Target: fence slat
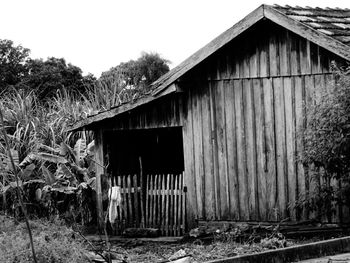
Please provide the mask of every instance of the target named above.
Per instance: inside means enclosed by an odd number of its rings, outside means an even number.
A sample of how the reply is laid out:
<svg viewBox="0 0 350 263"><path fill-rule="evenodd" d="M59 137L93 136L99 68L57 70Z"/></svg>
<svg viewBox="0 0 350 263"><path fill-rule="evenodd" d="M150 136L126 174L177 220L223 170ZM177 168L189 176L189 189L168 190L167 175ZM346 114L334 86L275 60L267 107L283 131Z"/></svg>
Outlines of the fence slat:
<svg viewBox="0 0 350 263"><path fill-rule="evenodd" d="M158 179L159 175L155 175L154 186L154 203L153 208L154 206L153 210L154 226L155 228L158 227L157 222L157 204L158 198L157 200L158 196L157 194L158 192L158 187L157 182L158 184Z"/></svg>
<svg viewBox="0 0 350 263"><path fill-rule="evenodd" d="M174 192L175 184L174 180L175 175L171 175L171 189L170 193L171 195L170 212L171 210L170 217L170 232L171 230L170 235L174 235L175 233L174 229L175 223L174 225L175 220L174 219L175 215L174 211L175 207Z"/></svg>
<svg viewBox="0 0 350 263"><path fill-rule="evenodd" d="M136 227L138 227L140 226L139 213L139 194L137 180L137 174L136 174L134 175L133 176L134 197L134 202L135 206L134 207L135 211L135 215Z"/></svg>
<svg viewBox="0 0 350 263"><path fill-rule="evenodd" d="M146 222L146 227L149 227L149 187L150 181L150 177L147 173L146 178L146 220L145 224Z"/></svg>
<svg viewBox="0 0 350 263"><path fill-rule="evenodd" d="M154 227L153 214L153 202L154 196L153 192L154 188L154 176L152 175L150 175L150 213L149 211L150 215L150 226L153 227Z"/></svg>
<svg viewBox="0 0 350 263"><path fill-rule="evenodd" d="M165 191L166 189L166 174L163 174L162 191L162 235L165 235L166 233L166 201Z"/></svg>
<svg viewBox="0 0 350 263"><path fill-rule="evenodd" d="M124 223L124 227L127 227L129 218L128 215L128 201L127 196L125 191L126 185L126 175L123 175L121 179L122 181L122 186L124 191L123 192L123 211L124 219L123 217Z"/></svg>
<svg viewBox="0 0 350 263"><path fill-rule="evenodd" d="M175 196L174 208L175 212L174 219L174 224L175 228L174 231L174 235L177 236L179 235L178 230L179 230L178 225L178 205L179 207L178 200L178 187L179 179L179 175L174 175L175 177L175 186L174 188L176 193Z"/></svg>
<svg viewBox="0 0 350 263"><path fill-rule="evenodd" d="M162 212L161 207L161 186L162 176L160 173L158 178L157 193L158 200L157 209L157 227L160 228L161 226L161 210Z"/></svg>
<svg viewBox="0 0 350 263"><path fill-rule="evenodd" d="M186 208L186 197L184 181L184 175L182 172L181 177L181 182L182 186L181 190L182 190L181 194L182 198L182 207L181 211L182 213L182 233L183 235L186 229L186 212L185 214Z"/></svg>
<svg viewBox="0 0 350 263"><path fill-rule="evenodd" d="M121 206L118 206L117 209L117 219L118 221L117 234L121 234L122 224L123 220L122 215L122 210ZM116 185L120 187L120 189L122 200L123 200L121 184L120 183L120 176L116 176Z"/></svg>
<svg viewBox="0 0 350 263"><path fill-rule="evenodd" d="M146 227L159 228L161 235L174 236L179 236L184 234L185 222L185 217L186 195L184 191L183 173L178 174L147 174L143 180L138 174L120 175L110 179L111 186L119 186L122 199L122 203L117 209L117 220L113 225L114 234L121 234L125 228L132 227Z"/></svg>
<svg viewBox="0 0 350 263"><path fill-rule="evenodd" d="M132 175L130 175L132 174L128 175L127 180L128 189L129 191L128 196L128 200L130 215L130 220L131 226L135 226L134 214L133 207L132 195L131 186L131 179Z"/></svg>
<svg viewBox="0 0 350 263"><path fill-rule="evenodd" d="M166 205L166 216L165 214L166 218L166 235L169 235L169 204L170 200L169 191L166 191L166 198L167 196ZM167 190L171 189L170 188L170 174L168 174L167 177Z"/></svg>

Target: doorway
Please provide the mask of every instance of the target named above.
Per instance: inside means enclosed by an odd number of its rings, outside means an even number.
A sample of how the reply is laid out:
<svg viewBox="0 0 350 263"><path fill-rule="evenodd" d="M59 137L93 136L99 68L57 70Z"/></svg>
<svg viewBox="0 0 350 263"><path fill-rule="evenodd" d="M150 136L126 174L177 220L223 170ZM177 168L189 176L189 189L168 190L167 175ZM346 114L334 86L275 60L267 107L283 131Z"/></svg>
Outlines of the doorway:
<svg viewBox="0 0 350 263"><path fill-rule="evenodd" d="M106 133L109 164L108 172L111 176L112 185L120 186L122 199L122 203L118 210L117 220L114 228L119 235L125 228L151 228L158 229L161 235L168 236L179 236L184 234L186 226L186 189L183 176L184 167L183 150L182 127L174 128L143 129L137 130L111 131Z"/></svg>

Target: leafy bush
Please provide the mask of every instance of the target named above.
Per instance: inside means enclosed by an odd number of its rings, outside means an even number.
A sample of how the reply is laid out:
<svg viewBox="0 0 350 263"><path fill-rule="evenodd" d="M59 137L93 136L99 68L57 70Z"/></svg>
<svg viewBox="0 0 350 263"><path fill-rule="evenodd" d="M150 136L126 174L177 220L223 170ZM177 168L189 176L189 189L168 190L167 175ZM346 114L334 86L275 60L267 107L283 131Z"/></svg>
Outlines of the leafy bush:
<svg viewBox="0 0 350 263"><path fill-rule="evenodd" d="M306 127L304 131L304 139L305 145L302 157L303 161L310 170L309 174L316 186L314 192L310 192L308 198L301 203L308 205L312 209L325 212L329 219L333 211L330 211L332 202L338 202L338 204L350 204L350 179L349 175L350 171L350 81L349 68L345 69L340 69L333 63L335 77L335 81L328 83L326 89L317 91L316 99L306 108L307 112Z"/></svg>
<svg viewBox="0 0 350 263"><path fill-rule="evenodd" d="M54 222L47 222L39 220L29 222L30 223L33 234L37 258L39 263L49 263L70 262L75 263L86 262L90 262L86 255L87 255L87 248L82 239L81 240L72 229L68 228L58 221ZM25 225L24 223L17 223L13 220L0 215L0 262L6 263L21 262L32 262L32 256Z"/></svg>

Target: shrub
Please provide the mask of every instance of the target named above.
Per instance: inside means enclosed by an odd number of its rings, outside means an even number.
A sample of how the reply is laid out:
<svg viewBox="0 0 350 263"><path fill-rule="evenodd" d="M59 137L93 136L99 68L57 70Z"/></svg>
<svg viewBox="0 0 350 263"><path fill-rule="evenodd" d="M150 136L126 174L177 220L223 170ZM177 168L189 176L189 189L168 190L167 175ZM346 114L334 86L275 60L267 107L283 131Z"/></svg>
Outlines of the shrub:
<svg viewBox="0 0 350 263"><path fill-rule="evenodd" d="M304 139L305 145L302 158L305 165L312 169L311 178L316 185L316 191L309 196L305 201L310 208L315 210L322 211L327 214L330 220L333 211L330 210L332 202L338 202L338 204L350 204L349 194L350 190L349 178L350 168L350 81L349 68L345 69L340 69L333 63L335 81L328 83L326 89L318 91L315 101L306 107L307 113L306 127L304 131Z"/></svg>

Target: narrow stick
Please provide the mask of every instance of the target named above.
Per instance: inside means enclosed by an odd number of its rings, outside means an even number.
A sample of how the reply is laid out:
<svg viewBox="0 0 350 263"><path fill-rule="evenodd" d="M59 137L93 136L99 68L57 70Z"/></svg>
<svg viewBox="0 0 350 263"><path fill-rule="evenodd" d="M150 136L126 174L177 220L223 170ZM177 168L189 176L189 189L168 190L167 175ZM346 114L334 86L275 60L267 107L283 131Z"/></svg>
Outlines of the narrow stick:
<svg viewBox="0 0 350 263"><path fill-rule="evenodd" d="M0 107L0 120L5 143L11 163L13 171L15 176L16 184L16 190L20 206L22 210L25 220L26 226L28 231L30 242L32 253L34 263L37 263L36 255L33 240L32 234L28 219L26 210L23 203L21 192L20 193L18 174L12 155L6 132L3 118L2 107Z"/></svg>

